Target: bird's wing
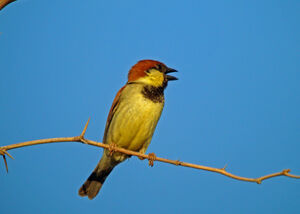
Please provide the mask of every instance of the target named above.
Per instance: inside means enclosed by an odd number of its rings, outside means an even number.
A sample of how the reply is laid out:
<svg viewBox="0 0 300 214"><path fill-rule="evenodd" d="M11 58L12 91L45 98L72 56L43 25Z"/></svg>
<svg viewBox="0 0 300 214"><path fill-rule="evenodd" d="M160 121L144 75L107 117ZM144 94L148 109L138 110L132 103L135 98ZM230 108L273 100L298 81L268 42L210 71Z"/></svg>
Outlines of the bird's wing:
<svg viewBox="0 0 300 214"><path fill-rule="evenodd" d="M118 106L120 102L120 97L121 93L124 89L126 86L126 85L122 87L117 93L115 99L114 99L111 107L109 113L106 124L105 129L103 140L103 143L106 143L106 138L109 127L115 112L116 112Z"/></svg>

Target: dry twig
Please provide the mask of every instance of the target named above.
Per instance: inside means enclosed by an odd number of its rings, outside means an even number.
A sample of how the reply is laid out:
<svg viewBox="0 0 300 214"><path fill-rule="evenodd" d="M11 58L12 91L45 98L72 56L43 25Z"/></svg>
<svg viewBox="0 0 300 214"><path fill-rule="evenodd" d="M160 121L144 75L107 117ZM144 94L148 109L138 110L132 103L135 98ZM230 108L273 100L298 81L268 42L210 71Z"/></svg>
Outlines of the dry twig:
<svg viewBox="0 0 300 214"><path fill-rule="evenodd" d="M128 155L140 157L138 158L143 159L149 159L149 165L152 166L154 161L158 161L167 163L172 164L177 166L181 166L193 168L218 173L234 179L242 181L255 182L259 184L264 180L279 176L286 176L292 178L300 179L300 176L296 175L290 174L290 169L285 169L280 172L274 173L260 177L256 178L250 178L238 176L233 174L226 171L226 165L222 168L216 168L205 166L184 162L177 160L171 160L163 158L157 157L154 153L150 153L149 155L117 147L114 145L109 145L94 141L86 139L84 137L86 131L89 123L89 119L80 136L70 137L53 138L30 141L21 143L8 145L6 146L0 147L0 155L2 155L4 159L7 171L7 163L5 157L7 155L12 158L14 158L6 151L13 149L28 146L43 144L47 143L70 142L78 142L98 147L103 147L101 148L107 149L111 152L120 152Z"/></svg>

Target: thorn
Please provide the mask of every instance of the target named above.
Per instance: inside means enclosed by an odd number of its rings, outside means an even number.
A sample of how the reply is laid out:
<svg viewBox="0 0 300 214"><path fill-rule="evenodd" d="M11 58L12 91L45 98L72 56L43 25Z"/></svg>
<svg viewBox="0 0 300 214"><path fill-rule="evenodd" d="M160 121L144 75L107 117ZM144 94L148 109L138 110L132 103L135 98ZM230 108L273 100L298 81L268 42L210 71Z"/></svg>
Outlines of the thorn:
<svg viewBox="0 0 300 214"><path fill-rule="evenodd" d="M176 166L177 166L181 165L181 161L177 160L176 159L176 164L175 162Z"/></svg>
<svg viewBox="0 0 300 214"><path fill-rule="evenodd" d="M289 169L285 169L281 172L284 174L288 174L291 170Z"/></svg>
<svg viewBox="0 0 300 214"><path fill-rule="evenodd" d="M8 167L5 155L3 155L3 157L6 169L6 170L8 174Z"/></svg>
<svg viewBox="0 0 300 214"><path fill-rule="evenodd" d="M8 152L4 150L3 152L7 155L12 159L14 160L14 159Z"/></svg>
<svg viewBox="0 0 300 214"><path fill-rule="evenodd" d="M85 126L80 136L81 137L83 138L84 136L90 121L90 118L89 118L86 124L85 125Z"/></svg>
<svg viewBox="0 0 300 214"><path fill-rule="evenodd" d="M220 169L226 171L226 169L228 165L229 164L224 164L226 165L222 168Z"/></svg>
<svg viewBox="0 0 300 214"><path fill-rule="evenodd" d="M14 159L6 150L0 147L0 155L4 156L3 157L3 158L5 165L7 173L8 173L8 166L6 158L5 154L6 156L7 154L10 158Z"/></svg>
<svg viewBox="0 0 300 214"><path fill-rule="evenodd" d="M150 153L148 154L149 166L153 167L154 163L155 159L156 161L156 155L154 153Z"/></svg>

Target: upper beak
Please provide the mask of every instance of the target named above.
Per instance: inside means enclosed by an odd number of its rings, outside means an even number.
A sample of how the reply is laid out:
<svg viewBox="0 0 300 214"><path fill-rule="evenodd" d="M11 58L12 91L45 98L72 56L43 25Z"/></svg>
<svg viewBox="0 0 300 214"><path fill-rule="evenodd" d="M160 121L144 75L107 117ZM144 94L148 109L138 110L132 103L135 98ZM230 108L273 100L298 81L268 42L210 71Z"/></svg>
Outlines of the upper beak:
<svg viewBox="0 0 300 214"><path fill-rule="evenodd" d="M166 77L168 81L178 80L178 78L170 75L167 75L168 73L179 72L177 70L170 68L168 68L165 73L166 75Z"/></svg>

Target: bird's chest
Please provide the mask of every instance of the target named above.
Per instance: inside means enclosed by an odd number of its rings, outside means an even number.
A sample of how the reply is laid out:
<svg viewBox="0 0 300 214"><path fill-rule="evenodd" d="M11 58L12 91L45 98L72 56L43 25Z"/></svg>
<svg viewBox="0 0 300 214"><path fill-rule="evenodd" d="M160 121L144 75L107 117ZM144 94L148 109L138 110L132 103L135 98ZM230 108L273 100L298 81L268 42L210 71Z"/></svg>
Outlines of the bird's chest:
<svg viewBox="0 0 300 214"><path fill-rule="evenodd" d="M130 91L123 97L113 118L110 126L107 140L115 143L119 146L129 149L138 151L146 142L150 141L155 130L155 128L160 117L164 104L164 102L156 102L146 97L141 93L141 89L138 92L134 91Z"/></svg>

